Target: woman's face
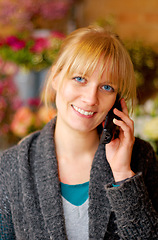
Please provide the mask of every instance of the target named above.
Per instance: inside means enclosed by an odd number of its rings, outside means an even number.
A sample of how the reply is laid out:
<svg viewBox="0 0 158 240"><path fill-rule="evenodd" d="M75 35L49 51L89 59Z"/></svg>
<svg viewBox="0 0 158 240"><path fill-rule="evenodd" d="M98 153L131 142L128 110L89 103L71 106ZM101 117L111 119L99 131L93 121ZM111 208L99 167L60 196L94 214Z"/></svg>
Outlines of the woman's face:
<svg viewBox="0 0 158 240"><path fill-rule="evenodd" d="M81 73L76 72L73 76L69 77L63 81L62 85L59 88L59 78L62 78L62 71L53 81L53 87L56 91L57 120L62 125L61 127L67 126L69 128L79 132L84 132L88 133L90 131L96 131L96 127L102 122L109 111L112 107L115 101L117 93L117 86L113 85L107 77L105 71L99 80L99 63L91 76L86 76L83 78Z"/></svg>

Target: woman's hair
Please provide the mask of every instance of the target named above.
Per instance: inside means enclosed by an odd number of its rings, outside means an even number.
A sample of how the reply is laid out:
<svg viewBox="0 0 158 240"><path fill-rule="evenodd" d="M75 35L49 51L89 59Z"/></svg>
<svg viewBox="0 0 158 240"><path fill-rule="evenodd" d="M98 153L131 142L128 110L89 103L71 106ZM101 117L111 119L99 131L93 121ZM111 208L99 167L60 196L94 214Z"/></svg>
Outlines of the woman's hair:
<svg viewBox="0 0 158 240"><path fill-rule="evenodd" d="M118 92L120 96L125 98L125 100L130 100L132 107L134 101L136 98L136 86L133 65L129 55L123 44L117 35L101 27L95 26L90 26L82 28L76 30L69 35L67 37L63 42L58 56L54 64L55 66L50 71L49 77L48 77L45 88L44 97L46 105L52 102L52 99L54 95L52 84L53 78L57 75L62 71L62 78L60 84L62 83L64 78L70 76L74 73L80 74L84 77L86 75L90 76L95 69L98 63L100 63L100 78L105 70L107 78L110 78L110 82L114 83L118 88Z"/></svg>

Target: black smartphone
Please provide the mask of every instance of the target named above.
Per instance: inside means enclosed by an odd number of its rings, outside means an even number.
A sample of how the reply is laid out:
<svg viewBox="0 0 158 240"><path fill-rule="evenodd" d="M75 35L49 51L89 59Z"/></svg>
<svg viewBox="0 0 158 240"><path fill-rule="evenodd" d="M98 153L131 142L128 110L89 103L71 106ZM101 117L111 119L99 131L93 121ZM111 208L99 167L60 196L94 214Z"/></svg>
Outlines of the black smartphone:
<svg viewBox="0 0 158 240"><path fill-rule="evenodd" d="M113 113L113 109L116 108L119 110L122 110L121 106L120 99L119 95L117 95L116 100L113 107L111 109L108 113L106 117L105 121L103 121L103 127L102 125L103 129L100 137L100 143L108 144L111 140L113 137L114 135L115 139L119 133L119 131L117 127L113 122L113 120L114 118L119 119L121 119Z"/></svg>

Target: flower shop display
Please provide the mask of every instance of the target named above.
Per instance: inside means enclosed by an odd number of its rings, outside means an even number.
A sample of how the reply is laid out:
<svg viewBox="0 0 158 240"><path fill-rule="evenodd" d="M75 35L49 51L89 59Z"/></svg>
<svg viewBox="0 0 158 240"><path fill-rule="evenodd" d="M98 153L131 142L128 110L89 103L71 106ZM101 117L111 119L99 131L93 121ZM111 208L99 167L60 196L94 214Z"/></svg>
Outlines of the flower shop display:
<svg viewBox="0 0 158 240"><path fill-rule="evenodd" d="M30 0L26 1L20 0L10 0L6 1L2 0L0 3L0 27L5 30L0 33L0 54L1 58L0 63L0 149L10 146L29 133L35 130L42 128L54 115L56 111L54 108L48 110L42 105L37 105L37 101L30 101L30 98L39 97L42 90L43 84L48 71L55 59L65 36L62 32L66 31L65 25L66 26L71 7L73 6L74 0L40 0L34 1ZM52 29L61 29L58 31L52 31Z"/></svg>
<svg viewBox="0 0 158 240"><path fill-rule="evenodd" d="M51 25L55 22L53 21L58 21L64 18L68 15L69 11L72 6L74 2L74 0L35 0L37 1L31 0L26 0L28 1L20 0L1 0L0 3L0 24L2 28L2 26L9 27L10 31L12 26L16 32L28 30L26 31L32 31L35 29L40 28L44 28L48 26L53 26Z"/></svg>
<svg viewBox="0 0 158 240"><path fill-rule="evenodd" d="M50 32L45 30L44 35L42 31L37 31L30 36L21 35L17 36L9 36L5 38L0 38L0 55L4 61L10 61L16 63L19 68L16 75L15 74L14 80L16 84L20 98L24 101L30 98L39 97L42 88L49 68L55 59L65 35L60 32L54 31Z"/></svg>
<svg viewBox="0 0 158 240"><path fill-rule="evenodd" d="M9 145L13 143L17 140L15 136L13 135L11 130L10 128L10 124L14 115L14 114L21 104L21 102L17 94L17 90L13 80L13 78L17 71L18 70L16 65L10 62L5 62L0 59L0 149L2 149Z"/></svg>
<svg viewBox="0 0 158 240"><path fill-rule="evenodd" d="M49 67L55 59L58 52L63 39L64 39L65 35L59 32L48 32L50 33L46 36L37 36L32 34L32 35L27 36L23 33L16 36L8 36L4 38L0 37L0 54L1 58L5 61L10 61L15 63L19 66L30 70L34 70L38 71Z"/></svg>
<svg viewBox="0 0 158 240"><path fill-rule="evenodd" d="M5 62L0 58L0 150L2 150L17 143L21 138L32 132L42 128L51 118L55 116L57 110L53 106L48 109L40 103L40 99L28 99L25 103L19 98L16 86L14 82L14 77L18 70L16 64L9 62Z"/></svg>
<svg viewBox="0 0 158 240"><path fill-rule="evenodd" d="M32 132L40 129L43 128L45 124L49 122L56 114L56 110L54 106L47 108L44 105L40 104L40 99L29 99L26 104L22 106L18 109L13 117L11 124L11 130L16 137L22 138Z"/></svg>

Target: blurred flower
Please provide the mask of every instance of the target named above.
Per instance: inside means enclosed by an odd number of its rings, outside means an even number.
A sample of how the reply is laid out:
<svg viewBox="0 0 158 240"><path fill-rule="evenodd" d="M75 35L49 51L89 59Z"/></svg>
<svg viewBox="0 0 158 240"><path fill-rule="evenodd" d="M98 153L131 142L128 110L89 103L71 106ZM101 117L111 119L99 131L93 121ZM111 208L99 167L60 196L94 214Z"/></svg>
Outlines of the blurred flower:
<svg viewBox="0 0 158 240"><path fill-rule="evenodd" d="M0 60L0 138L2 138L0 147L2 147L3 144L4 146L4 137L8 144L10 144L15 141L15 137L12 132L10 128L10 125L14 114L17 108L16 107L16 106L19 101L18 108L20 105L20 100L17 95L17 90L14 84L13 78L15 73L17 72L17 68L15 64L8 62L4 62L1 58Z"/></svg>
<svg viewBox="0 0 158 240"><path fill-rule="evenodd" d="M1 0L0 3L0 22L2 26L6 26L7 25L15 27L18 31L23 30L32 30L44 26L42 25L48 22L51 23L52 21L60 19L64 17L65 17L68 12L74 1L70 0L35 0L37 1L29 0L10 0L4 1L6 0Z"/></svg>
<svg viewBox="0 0 158 240"><path fill-rule="evenodd" d="M25 137L23 136L27 135L29 127L33 124L35 120L35 116L29 108L24 106L25 107L21 107L15 114L13 118L13 120L11 124L11 129L14 134L19 137Z"/></svg>
<svg viewBox="0 0 158 240"><path fill-rule="evenodd" d="M25 41L20 39L15 36L9 36L11 37L7 37L6 42L7 45L11 47L12 50L17 51L24 48L26 45Z"/></svg>
<svg viewBox="0 0 158 240"><path fill-rule="evenodd" d="M44 106L43 106L38 110L37 115L38 118L41 122L42 123L46 124L47 123L56 115L56 109L52 107L53 108L47 108Z"/></svg>
<svg viewBox="0 0 158 240"><path fill-rule="evenodd" d="M154 100L153 102L150 98L149 100L145 102L144 107L144 109L147 114L151 114L151 112L154 107Z"/></svg>
<svg viewBox="0 0 158 240"><path fill-rule="evenodd" d="M154 98L156 99L149 99L143 104L145 105L138 105L135 110L133 119L135 123L135 136L139 137L150 142L154 148L158 155L158 97Z"/></svg>
<svg viewBox="0 0 158 240"><path fill-rule="evenodd" d="M62 0L63 1L47 1L47 3L40 8L41 16L45 19L51 20L60 19L64 16L65 16L68 10L70 5L70 1L66 1ZM53 10L53 15L52 12L52 8Z"/></svg>
<svg viewBox="0 0 158 240"><path fill-rule="evenodd" d="M66 37L65 36L63 33L56 31L52 31L51 36L54 38L58 38L62 40Z"/></svg>
<svg viewBox="0 0 158 240"><path fill-rule="evenodd" d="M152 140L157 140L158 142L158 117L155 117L153 118L147 122L146 123L144 127L144 132L147 137Z"/></svg>
<svg viewBox="0 0 158 240"><path fill-rule="evenodd" d="M26 106L21 106L16 112L13 118L11 125L11 129L12 131L15 135L16 136L21 138L32 132L40 129L44 127L44 125L48 123L51 119L55 117L56 113L56 109L52 107L53 108L46 108L46 107L42 105L40 107L40 100L38 99L29 99Z"/></svg>
<svg viewBox="0 0 158 240"><path fill-rule="evenodd" d="M7 61L8 62L4 61L2 60L4 59L0 58L0 80L4 74L4 76L12 76L17 73L18 69L17 65L15 63Z"/></svg>
<svg viewBox="0 0 158 240"><path fill-rule="evenodd" d="M48 39L41 37L40 38L36 38L34 44L31 48L31 51L35 53L40 53L44 50L49 48L49 44Z"/></svg>
<svg viewBox="0 0 158 240"><path fill-rule="evenodd" d="M27 100L27 103L31 108L36 107L36 108L40 105L40 101L41 102L39 98L31 98Z"/></svg>
<svg viewBox="0 0 158 240"><path fill-rule="evenodd" d="M35 34L27 37L23 35L23 37L17 36L10 36L5 39L3 39L2 43L0 46L0 54L3 61L7 61L12 62L18 65L19 66L24 67L30 70L41 70L45 68L48 68L52 64L56 57L60 48L62 42L65 36L62 33L58 32L51 32L49 31L46 37L36 36Z"/></svg>

